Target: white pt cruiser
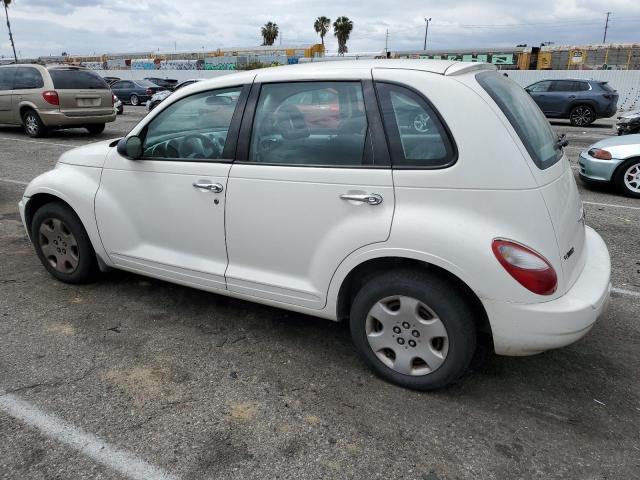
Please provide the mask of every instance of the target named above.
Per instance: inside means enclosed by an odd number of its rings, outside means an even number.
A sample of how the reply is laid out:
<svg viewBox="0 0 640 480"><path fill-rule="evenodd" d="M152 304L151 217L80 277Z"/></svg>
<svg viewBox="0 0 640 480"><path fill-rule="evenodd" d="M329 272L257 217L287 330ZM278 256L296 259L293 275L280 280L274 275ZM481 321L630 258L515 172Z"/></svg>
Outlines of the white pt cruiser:
<svg viewBox="0 0 640 480"><path fill-rule="evenodd" d="M355 346L366 363L383 378L409 388L426 390L442 387L460 378L468 367L480 338L489 337L497 355L527 355L570 344L586 334L606 306L610 288L610 258L601 236L584 224L584 213L570 165L543 114L523 89L489 65L444 61L383 60L327 63L272 68L229 75L185 87L144 118L124 139L87 145L62 154L56 168L32 180L19 206L26 229L44 266L57 279L71 283L87 282L98 270L117 268L217 293L246 299L333 320L348 320Z"/></svg>

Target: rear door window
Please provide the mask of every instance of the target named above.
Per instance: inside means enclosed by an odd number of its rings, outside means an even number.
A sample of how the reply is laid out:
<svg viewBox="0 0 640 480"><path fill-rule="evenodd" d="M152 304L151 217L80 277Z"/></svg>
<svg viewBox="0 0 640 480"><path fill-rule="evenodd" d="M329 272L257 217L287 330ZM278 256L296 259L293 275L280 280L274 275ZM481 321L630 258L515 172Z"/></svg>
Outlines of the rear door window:
<svg viewBox="0 0 640 480"><path fill-rule="evenodd" d="M536 166L541 169L546 169L558 162L562 155L562 150L558 145L557 138L545 116L531 97L514 81L494 72L483 72L476 75L477 80L506 116L524 145Z"/></svg>
<svg viewBox="0 0 640 480"><path fill-rule="evenodd" d="M44 83L41 73L35 68L31 67L17 67L14 79L14 89L18 90L44 88Z"/></svg>
<svg viewBox="0 0 640 480"><path fill-rule="evenodd" d="M0 68L0 91L12 90L14 85L15 68Z"/></svg>
<svg viewBox="0 0 640 480"><path fill-rule="evenodd" d="M574 81L573 84L573 91L587 91L591 88L587 82L579 81Z"/></svg>
<svg viewBox="0 0 640 480"><path fill-rule="evenodd" d="M94 72L90 71L74 69L51 69L49 72L56 90L73 89L109 89L108 85L101 76Z"/></svg>
<svg viewBox="0 0 640 480"><path fill-rule="evenodd" d="M382 109L383 119L391 148L393 168L422 168L431 169L442 168L452 165L456 159L456 151L452 140L444 124L430 104L420 95L408 88L393 84L378 82L376 87Z"/></svg>
<svg viewBox="0 0 640 480"><path fill-rule="evenodd" d="M575 91L574 88L575 82L571 81L563 80L556 80L558 81L553 81L550 90L552 92L568 92Z"/></svg>

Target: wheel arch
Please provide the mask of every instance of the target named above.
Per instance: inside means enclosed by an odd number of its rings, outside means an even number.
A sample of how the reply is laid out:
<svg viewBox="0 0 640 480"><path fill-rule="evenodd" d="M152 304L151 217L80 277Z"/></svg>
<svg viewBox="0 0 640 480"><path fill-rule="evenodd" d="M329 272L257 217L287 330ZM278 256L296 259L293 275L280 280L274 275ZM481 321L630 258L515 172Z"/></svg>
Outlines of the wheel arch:
<svg viewBox="0 0 640 480"><path fill-rule="evenodd" d="M473 310L478 329L492 345L493 341L492 331L486 310L477 294L457 275L445 268L425 260L400 256L381 256L367 259L351 268L341 281L338 290L336 304L336 317L339 322L349 318L351 304L358 290L369 278L380 272L391 269L411 269L430 272L439 276L456 285L467 300Z"/></svg>
<svg viewBox="0 0 640 480"><path fill-rule="evenodd" d="M596 119L598 115L597 105L595 101L586 99L579 99L581 100L576 100L568 104L568 107L565 113L569 116L573 110L577 107L582 106L586 106L593 109Z"/></svg>
<svg viewBox="0 0 640 480"><path fill-rule="evenodd" d="M42 121L42 118L38 112L37 108L33 103L29 102L24 102L19 105L18 113L19 111L19 120L20 124L23 124L23 118L25 114L28 110L33 110L36 114Z"/></svg>

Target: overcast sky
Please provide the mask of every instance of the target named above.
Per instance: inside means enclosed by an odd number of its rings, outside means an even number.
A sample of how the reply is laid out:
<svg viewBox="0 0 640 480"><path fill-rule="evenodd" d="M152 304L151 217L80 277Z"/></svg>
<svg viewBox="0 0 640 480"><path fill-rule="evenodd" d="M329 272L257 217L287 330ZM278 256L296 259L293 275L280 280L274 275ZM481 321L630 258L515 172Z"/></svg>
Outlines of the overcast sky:
<svg viewBox="0 0 640 480"><path fill-rule="evenodd" d="M162 0L14 0L9 10L16 46L21 56L58 55L63 51L73 54L162 51L213 50L219 47L252 46L261 44L260 28L266 21L275 21L280 27L283 45L316 43L319 39L313 31L313 21L319 14L333 19L346 14L355 24L348 46L350 52L383 51L388 28L390 50L421 49L424 38L425 16L433 19L429 28L428 49L514 46L520 43L536 45L548 40L560 44L601 43L606 11L612 11L607 42L640 42L640 0L464 0L452 2L426 0L327 0L323 1L279 0L251 0L218 2L210 0L172 1ZM0 23L0 56L11 56L4 17ZM328 51L336 52L337 43L330 33L326 38Z"/></svg>

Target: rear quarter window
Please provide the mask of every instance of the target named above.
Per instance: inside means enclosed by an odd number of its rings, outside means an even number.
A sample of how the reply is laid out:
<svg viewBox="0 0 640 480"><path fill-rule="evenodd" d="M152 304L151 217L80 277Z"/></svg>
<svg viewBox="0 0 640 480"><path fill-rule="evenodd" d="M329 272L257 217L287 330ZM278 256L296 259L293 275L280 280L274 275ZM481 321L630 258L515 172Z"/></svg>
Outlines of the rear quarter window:
<svg viewBox="0 0 640 480"><path fill-rule="evenodd" d="M540 169L546 169L558 162L562 156L562 151L558 145L557 138L541 110L527 92L515 82L495 72L483 72L476 75L476 79L497 105L509 121L531 157L536 166Z"/></svg>
<svg viewBox="0 0 640 480"><path fill-rule="evenodd" d="M48 71L52 79L55 89L59 90L70 89L108 89L109 87L102 77L96 73L91 71L71 69L53 69Z"/></svg>

